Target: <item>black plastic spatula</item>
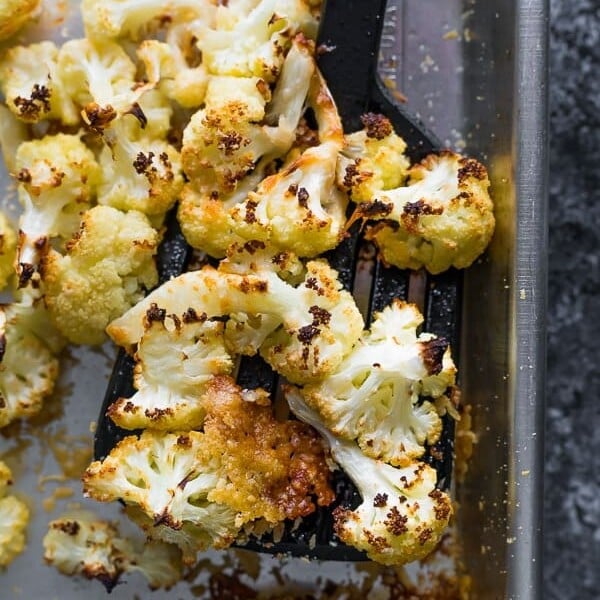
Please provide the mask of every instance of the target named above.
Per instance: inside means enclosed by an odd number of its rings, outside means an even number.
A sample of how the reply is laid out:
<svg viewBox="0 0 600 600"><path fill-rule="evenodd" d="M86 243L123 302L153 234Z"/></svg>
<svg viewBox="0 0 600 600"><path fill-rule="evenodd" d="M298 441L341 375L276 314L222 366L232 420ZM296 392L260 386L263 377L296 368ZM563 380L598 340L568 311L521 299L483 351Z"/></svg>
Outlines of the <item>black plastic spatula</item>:
<svg viewBox="0 0 600 600"><path fill-rule="evenodd" d="M335 99L346 133L362 128L361 116L368 112L385 114L408 145L407 153L413 161L440 149L438 142L399 105L377 75L379 44L386 8L386 0L326 0L318 40L318 64ZM453 355L458 356L461 274L452 270L440 276L433 277L385 267L373 259L372 248L364 242L357 226L352 228L350 236L326 256L339 273L341 281L350 290L355 289L357 269L369 269L371 273L365 319L369 323L374 312L381 310L395 298L415 300L424 308L425 329L447 339L453 347ZM275 540L265 535L260 541L252 540L244 547L261 552L282 553L328 560L364 560L366 555L338 541L334 535L332 512L336 506L356 507L361 500L353 485L339 469L334 475L335 502L332 506L321 508L298 524L287 523L282 536ZM103 404L95 436L95 459L103 459L119 440L133 432L118 429L106 415L107 408L119 397L128 397L133 394L131 358L121 351L116 362ZM158 256L160 276L163 281L184 271L189 253L173 216ZM450 486L453 446L453 422L446 416L442 438L426 459L438 471L438 487L446 489ZM272 392L276 391L278 383L276 374L258 357L242 359L238 374L238 383L247 388L262 387Z"/></svg>

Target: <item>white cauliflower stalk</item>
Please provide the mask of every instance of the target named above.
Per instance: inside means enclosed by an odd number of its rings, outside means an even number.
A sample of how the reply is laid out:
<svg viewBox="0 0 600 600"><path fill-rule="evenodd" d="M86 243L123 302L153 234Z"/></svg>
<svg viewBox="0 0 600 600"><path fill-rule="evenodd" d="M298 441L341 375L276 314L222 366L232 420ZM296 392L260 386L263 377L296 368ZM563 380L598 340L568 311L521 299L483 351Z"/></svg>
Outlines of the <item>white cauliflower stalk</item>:
<svg viewBox="0 0 600 600"><path fill-rule="evenodd" d="M6 464L0 460L0 568L6 567L20 554L26 549L26 529L29 519L29 510L24 502L12 495L7 495L7 489L12 483L12 473Z"/></svg>
<svg viewBox="0 0 600 600"><path fill-rule="evenodd" d="M158 234L144 215L136 211L122 212L107 206L96 206L85 213L78 233L67 245L67 253L63 255L51 249L42 262L42 280L46 303L53 323L68 340L75 344L100 344L107 338L104 331L108 323L122 314L142 298L147 291L156 285L158 277L154 259L158 243Z"/></svg>
<svg viewBox="0 0 600 600"><path fill-rule="evenodd" d="M448 495L435 487L437 475L434 469L422 462L414 462L403 468L398 468L364 455L356 444L337 438L323 424L318 415L305 404L297 390L288 390L287 397L290 407L297 417L316 428L329 444L332 457L356 485L362 498L362 503L354 510L339 507L334 511L335 531L342 541L366 553L372 560L388 565L399 565L425 558L435 547L446 529L452 513L452 506Z"/></svg>
<svg viewBox="0 0 600 600"><path fill-rule="evenodd" d="M146 330L135 354L134 385L137 391L131 398L120 398L109 407L108 416L119 426L128 429L144 428L170 430L196 429L202 425L206 413L200 398L207 384L215 375L231 373L235 364L225 346L223 321L208 319L206 313L198 314L192 309L182 314L167 314L165 310L152 305L146 315Z"/></svg>
<svg viewBox="0 0 600 600"><path fill-rule="evenodd" d="M124 211L136 210L152 217L162 217L174 205L183 186L183 177L181 170L179 152L165 140L142 137L132 139L125 121L135 118L128 115L115 123L104 131L104 138L107 143L100 155L101 178L98 187L98 202Z"/></svg>
<svg viewBox="0 0 600 600"><path fill-rule="evenodd" d="M493 234L495 222L493 212L493 205L488 190L490 184L486 168L474 159L463 157L450 151L429 155L420 163L411 167L408 172L408 186L374 192L370 200L359 204L352 219L375 220L381 221L368 229L366 237L376 243L383 261L401 268L418 269L423 267L433 274L439 273L452 267L465 268L471 265L487 246Z"/></svg>
<svg viewBox="0 0 600 600"><path fill-rule="evenodd" d="M78 135L70 134L57 134L21 143L16 152L16 177L19 183L18 192L19 199L24 209L19 219L20 232L17 262L17 270L20 288L24 286L37 274L40 262L49 250L52 237L70 238L78 226L82 215L95 197L96 186L100 176L100 169L91 150L87 148Z"/></svg>
<svg viewBox="0 0 600 600"><path fill-rule="evenodd" d="M127 573L139 572L147 579L151 589L165 588L169 589L181 579L182 571L180 551L173 545L158 543L149 543L138 549L133 542L120 536L116 524L98 519L93 513L86 511L77 511L62 516L50 522L48 531L43 540L45 562L54 567L64 575L73 576L79 575L89 579L95 579L101 582L109 593L118 584L123 575Z"/></svg>
<svg viewBox="0 0 600 600"><path fill-rule="evenodd" d="M424 320L416 306L397 300L377 315L369 331L365 332L352 351L332 374L321 382L305 386L301 391L306 402L319 413L325 424L335 435L350 440L356 440L364 453L372 458L381 459L394 465L407 465L424 454L426 444L435 444L441 435L442 423L433 403L429 401L419 402L419 396L432 392L432 398L438 397L454 384L456 370L452 360L448 343L430 334L422 333L417 337L416 330Z"/></svg>
<svg viewBox="0 0 600 600"><path fill-rule="evenodd" d="M234 321L228 327L235 344L241 338L246 338L249 352L260 346L260 353L273 368L293 382L300 383L317 380L332 372L349 352L362 331L363 321L351 295L343 289L337 278L337 273L323 260L309 261L303 274L298 276L300 265L293 255L282 253L274 255L266 251L263 242L249 242L241 247L235 246L230 249L228 260L221 262L218 270L208 267L181 275L163 284L120 318L111 323L106 331L118 345L130 348L139 342L144 334L148 310L154 305L170 314L183 314L191 308L198 314L205 313L208 317L234 315ZM253 316L241 319L239 313ZM290 272L296 275L292 282L289 278Z"/></svg>
<svg viewBox="0 0 600 600"><path fill-rule="evenodd" d="M14 46L5 51L0 59L0 88L5 97L8 108L18 118L23 121L33 123L46 119L58 120L67 125L77 125L80 121L79 112L61 78L57 65L59 50L53 42L45 41L25 46Z"/></svg>

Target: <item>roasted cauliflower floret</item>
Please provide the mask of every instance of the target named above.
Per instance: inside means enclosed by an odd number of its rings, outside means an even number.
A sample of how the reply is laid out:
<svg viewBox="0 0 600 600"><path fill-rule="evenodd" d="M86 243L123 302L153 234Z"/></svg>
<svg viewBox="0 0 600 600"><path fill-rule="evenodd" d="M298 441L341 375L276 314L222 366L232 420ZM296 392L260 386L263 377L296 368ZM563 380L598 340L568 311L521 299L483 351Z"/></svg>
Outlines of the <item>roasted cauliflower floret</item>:
<svg viewBox="0 0 600 600"><path fill-rule="evenodd" d="M37 14L40 3L40 0L0 0L0 40L5 40L14 34L26 24L31 19Z"/></svg>
<svg viewBox="0 0 600 600"><path fill-rule="evenodd" d="M490 184L485 167L474 159L463 157L448 150L437 155L433 154L410 168L408 185L391 190L383 190L374 194L370 201L359 204L352 219L371 219L381 221L368 229L366 237L376 243L381 257L385 262L402 268L417 269L423 267L433 274L439 273L451 267L466 268L485 250L493 234L495 222L493 212L493 205L488 190Z"/></svg>
<svg viewBox="0 0 600 600"><path fill-rule="evenodd" d="M123 48L116 43L108 40L97 42L87 39L74 39L66 42L61 48L58 55L58 68L60 77L69 95L81 109L81 115L88 126L96 131L101 132L117 117L131 111L135 112L136 106L144 92L154 86L135 82L136 67Z"/></svg>
<svg viewBox="0 0 600 600"><path fill-rule="evenodd" d="M236 519L236 512L227 505L211 502L209 496L221 480L221 458L210 451L210 444L203 433L192 431L177 433L166 433L146 430L140 437L130 436L121 441L102 462L96 461L90 465L83 477L85 495L102 502L108 502L120 499L128 504L137 506L158 525L163 524L178 531L188 521L204 529L204 545L198 549L210 547L227 547L234 541L239 529Z"/></svg>
<svg viewBox="0 0 600 600"><path fill-rule="evenodd" d="M12 484L12 473L6 464L0 460L0 568L6 567L21 553L26 549L26 529L29 519L29 510L24 502L12 495L7 495L8 486Z"/></svg>
<svg viewBox="0 0 600 600"><path fill-rule="evenodd" d="M166 23L174 21L187 21L198 19L211 23L215 10L213 1L208 0L82 0L81 9L87 38L98 39L128 37L135 40L147 33L151 33L159 29Z"/></svg>
<svg viewBox="0 0 600 600"><path fill-rule="evenodd" d="M232 210L246 199L262 180L267 167L273 160L284 156L295 142L297 126L303 114L305 102L315 68L312 46L304 37L298 36L293 42L272 95L264 81L254 78L216 77L208 88L206 108L193 116L184 133L182 160L184 170L192 182L184 191L178 213L183 232L190 245L221 258L230 244L243 239L235 230L239 227L232 218Z"/></svg>
<svg viewBox="0 0 600 600"><path fill-rule="evenodd" d="M308 515L315 510L315 503L328 504L335 498L328 482L328 473L323 447L317 435L305 425L295 421L278 422L272 414L267 394L261 390L243 391L227 376L219 376L212 379L202 399L207 413L202 432L195 431L170 433L145 431L140 438L128 437L118 444L104 461L92 463L84 475L84 489L86 494L100 501L111 501L119 498L140 510L158 526L162 525L178 532L191 526L193 530L186 534L186 552L194 542L199 550L210 546L223 548L233 543L244 525L260 519L273 523ZM168 534L163 529L159 536L164 540ZM172 539L179 539L175 532Z"/></svg>
<svg viewBox="0 0 600 600"><path fill-rule="evenodd" d="M80 122L79 113L60 77L57 63L59 50L53 42L44 41L26 46L14 46L5 51L0 59L0 88L5 97L8 108L21 120L34 123L48 118L58 120L68 125L74 125Z"/></svg>
<svg viewBox="0 0 600 600"><path fill-rule="evenodd" d="M370 330L365 332L355 347L334 372L321 382L305 386L301 392L306 402L318 411L326 426L336 435L349 440L356 440L366 455L396 465L405 465L422 456L426 445L436 443L442 431L442 424L434 405L430 401L419 402L419 396L431 391L434 398L444 393L446 389L454 384L456 372L447 342L432 335L423 333L417 337L416 330L424 321L416 306L396 301L375 317Z"/></svg>
<svg viewBox="0 0 600 600"><path fill-rule="evenodd" d="M410 164L405 154L406 144L394 131L391 123L385 116L369 112L361 117L364 129L344 136L344 148L340 154L337 169L337 177L338 185L347 192L355 202L368 202L379 192L396 188L404 184Z"/></svg>
<svg viewBox="0 0 600 600"><path fill-rule="evenodd" d="M14 275L15 271L14 265L16 254L17 237L15 232L4 213L0 211L0 290L3 290L8 284L10 278Z"/></svg>
<svg viewBox="0 0 600 600"><path fill-rule="evenodd" d="M317 22L307 5L301 0L260 0L250 3L244 2L218 6L214 30L210 27L198 28L196 32L198 39L197 44L201 52L209 73L216 75L228 75L236 77L259 77L268 82L274 81L279 75L286 51L292 38L300 31L315 38Z"/></svg>
<svg viewBox="0 0 600 600"><path fill-rule="evenodd" d="M42 406L44 399L52 393L59 373L59 363L53 354L62 348L62 340L48 323L48 316L41 299L34 300L30 297L24 297L21 301L6 305L0 305L0 427L4 427L16 419L29 417L38 413Z"/></svg>
<svg viewBox="0 0 600 600"><path fill-rule="evenodd" d="M338 507L334 512L335 530L339 538L344 542L366 552L371 559L384 564L398 565L424 558L435 548L446 528L452 513L452 506L448 495L436 488L436 471L423 462L414 462L403 468L398 468L364 455L356 444L337 438L323 424L316 413L305 404L297 391L288 390L287 397L291 409L300 419L312 425L327 440L333 458L356 485L362 498L362 503L354 510Z"/></svg>
<svg viewBox="0 0 600 600"><path fill-rule="evenodd" d="M363 321L351 295L343 289L337 278L337 274L324 260L310 261L306 266L306 271L292 281L285 279L300 266L296 258L284 253L274 255L266 251L263 242L249 242L243 246L231 248L228 260L222 261L218 270L208 267L181 275L165 283L121 317L110 324L107 331L115 342L129 349L139 343L144 334L148 310L154 305L170 314L180 315L192 308L197 314L206 313L208 317L234 315L234 322L229 330L235 345L241 339L246 339L247 347L244 351L254 352L259 345L261 355L277 371L293 382L304 383L320 379L335 369L357 340L362 330Z"/></svg>
<svg viewBox="0 0 600 600"><path fill-rule="evenodd" d="M153 39L143 41L137 49L137 56L144 64L148 80L159 87L163 94L185 108L198 108L204 100L209 78L208 74L204 65L200 60L199 55L194 43L195 39L192 26L188 23L177 23L170 26L166 34L165 42Z"/></svg>
<svg viewBox="0 0 600 600"><path fill-rule="evenodd" d="M343 234L345 222L346 196L335 186L336 165L343 142L343 131L335 104L320 74L315 72L308 98L319 126L319 145L307 148L297 159L293 160L280 171L263 180L255 192L251 192L246 200L232 210L235 232L245 239L261 239L282 249L289 250L300 256L314 256L336 246Z"/></svg>
<svg viewBox="0 0 600 600"><path fill-rule="evenodd" d="M98 189L98 202L124 211L136 210L152 217L162 217L175 203L183 185L179 154L175 148L163 140L146 138L131 139L129 131L124 121L133 117L129 116L120 120L104 131L104 137L107 143L100 155L101 179Z"/></svg>
<svg viewBox="0 0 600 600"><path fill-rule="evenodd" d="M120 536L116 524L98 519L94 514L87 511L75 511L50 522L48 531L43 540L45 562L62 573L70 576L79 575L100 581L109 592L118 584L123 574L139 571L144 575L152 589L164 588L168 589L178 582L182 576L181 553L175 546L161 543L149 543L138 549L133 542Z"/></svg>
<svg viewBox="0 0 600 600"><path fill-rule="evenodd" d="M40 262L49 249L51 239L57 237L70 238L77 229L82 215L93 199L100 176L100 168L91 150L87 148L78 135L66 134L56 134L25 142L18 147L16 155L16 177L19 183L18 196L24 209L19 220L20 229L17 268L20 286L25 286L37 272Z"/></svg>
<svg viewBox="0 0 600 600"><path fill-rule="evenodd" d="M42 279L45 292L45 298L52 321L63 335L75 344L99 344L106 340L104 330L108 323L122 314L142 298L145 292L156 285L158 279L154 258L158 242L158 235L144 215L136 211L125 213L108 206L96 206L85 213L78 233L67 245L67 252L64 256L52 249L46 256L42 265Z"/></svg>
<svg viewBox="0 0 600 600"><path fill-rule="evenodd" d="M206 313L198 314L192 309L182 314L169 314L155 305L150 307L146 315L145 332L135 354L134 385L137 391L131 398L121 398L110 406L108 414L115 423L126 429L144 428L170 430L194 429L202 425L206 413L200 398L212 376L231 373L234 366L233 359L225 347L223 322L219 320L209 320Z"/></svg>

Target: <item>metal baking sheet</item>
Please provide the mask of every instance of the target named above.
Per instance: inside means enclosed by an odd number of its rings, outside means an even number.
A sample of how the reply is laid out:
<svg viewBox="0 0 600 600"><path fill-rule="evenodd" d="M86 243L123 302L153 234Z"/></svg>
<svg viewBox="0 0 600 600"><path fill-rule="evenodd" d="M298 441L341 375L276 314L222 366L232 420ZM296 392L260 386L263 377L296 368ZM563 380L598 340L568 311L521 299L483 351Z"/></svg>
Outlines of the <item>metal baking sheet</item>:
<svg viewBox="0 0 600 600"><path fill-rule="evenodd" d="M541 553L540 508L544 360L545 268L546 55L547 3L543 0L501 0L492 4L481 0L390 0L383 42L381 73L407 100L407 105L448 145L483 159L491 170L498 228L489 253L466 275L460 365L464 401L473 406L473 424L479 441L465 482L455 493L460 506L456 527L474 598L534 598L540 594ZM0 598L7 600L105 598L105 591L98 583L64 577L43 564L41 542L49 521L76 502L112 519L120 519L119 505L104 506L82 500L77 461L91 455L91 428L103 396L116 350L108 344L99 349L70 348L64 359L59 389L40 417L31 423L13 426L0 434L0 453L14 470L17 492L26 499L32 511L27 550L0 577ZM364 597L364 580L380 580L386 571L376 565L312 562L232 551L204 553L196 575L167 593L153 592L152 598L226 598L219 586L233 573L244 585L262 590L263 597L273 597L276 590L287 590L290 598L308 593L325 598L326 581L355 583L355 597ZM23 42L54 37L57 42L79 35L78 2L44 0L42 18L22 34ZM149 597L145 582L136 576L128 578L112 592L117 600ZM3 206L14 217L18 212L9 176L1 169ZM435 569L430 565L409 570L415 578L421 574L424 599ZM389 588L377 582L368 598L390 597ZM124 521L123 530L135 531Z"/></svg>

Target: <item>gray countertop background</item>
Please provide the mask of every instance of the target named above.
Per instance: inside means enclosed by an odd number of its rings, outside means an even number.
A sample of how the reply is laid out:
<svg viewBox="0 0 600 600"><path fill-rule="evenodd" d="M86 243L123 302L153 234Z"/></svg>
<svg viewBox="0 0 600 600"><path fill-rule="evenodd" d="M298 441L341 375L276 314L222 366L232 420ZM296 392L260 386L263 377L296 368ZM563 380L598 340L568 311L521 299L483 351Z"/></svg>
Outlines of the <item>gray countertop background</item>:
<svg viewBox="0 0 600 600"><path fill-rule="evenodd" d="M600 2L596 0L551 0L550 169L549 240L550 249L549 290L545 506L545 578L543 599L596 599L600 597L600 436L597 429L600 425L600 361L596 347L600 334L600 277L599 273L600 235Z"/></svg>

